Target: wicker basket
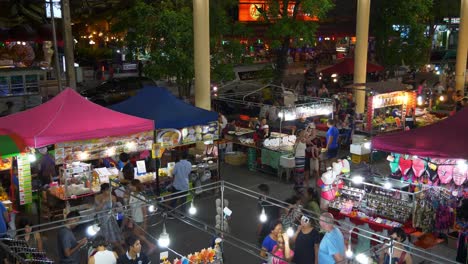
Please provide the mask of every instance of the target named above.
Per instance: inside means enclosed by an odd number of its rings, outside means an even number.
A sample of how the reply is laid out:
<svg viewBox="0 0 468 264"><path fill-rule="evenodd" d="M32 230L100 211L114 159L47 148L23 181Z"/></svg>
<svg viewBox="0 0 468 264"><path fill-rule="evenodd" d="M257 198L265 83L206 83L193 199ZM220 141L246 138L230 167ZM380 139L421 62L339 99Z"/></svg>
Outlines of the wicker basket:
<svg viewBox="0 0 468 264"><path fill-rule="evenodd" d="M227 164L239 166L239 165L243 165L247 163L247 156L243 153L239 152L235 152L232 154L226 154L225 159L225 161Z"/></svg>

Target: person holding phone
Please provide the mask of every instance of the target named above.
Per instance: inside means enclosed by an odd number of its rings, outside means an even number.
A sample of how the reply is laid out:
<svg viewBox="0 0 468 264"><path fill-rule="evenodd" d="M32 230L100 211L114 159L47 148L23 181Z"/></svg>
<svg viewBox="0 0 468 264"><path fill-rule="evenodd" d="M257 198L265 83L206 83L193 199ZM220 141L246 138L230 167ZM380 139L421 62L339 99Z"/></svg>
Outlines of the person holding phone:
<svg viewBox="0 0 468 264"><path fill-rule="evenodd" d="M297 230L292 239L295 244L295 253L292 262L298 264L318 264L318 253L320 241L320 236L318 231L312 226L311 220L308 216L304 215L301 218L301 222Z"/></svg>

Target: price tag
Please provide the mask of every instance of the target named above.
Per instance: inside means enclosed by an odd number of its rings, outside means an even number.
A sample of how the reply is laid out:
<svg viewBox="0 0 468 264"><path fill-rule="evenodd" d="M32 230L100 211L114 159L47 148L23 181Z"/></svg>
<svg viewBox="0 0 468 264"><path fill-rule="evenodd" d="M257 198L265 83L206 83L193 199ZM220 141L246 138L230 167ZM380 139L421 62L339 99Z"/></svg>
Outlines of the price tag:
<svg viewBox="0 0 468 264"><path fill-rule="evenodd" d="M82 166L75 166L77 167L73 167L73 174L75 174L82 173L84 170Z"/></svg>

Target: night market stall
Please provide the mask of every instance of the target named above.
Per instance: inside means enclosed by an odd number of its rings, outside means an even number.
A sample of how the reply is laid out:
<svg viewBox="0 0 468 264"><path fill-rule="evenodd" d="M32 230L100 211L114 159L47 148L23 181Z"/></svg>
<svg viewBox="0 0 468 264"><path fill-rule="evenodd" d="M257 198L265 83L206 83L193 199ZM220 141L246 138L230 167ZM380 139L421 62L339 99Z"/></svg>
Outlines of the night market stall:
<svg viewBox="0 0 468 264"><path fill-rule="evenodd" d="M415 184L415 187L423 191L422 195L416 196L417 208L417 214L413 220L414 225L425 231L436 231L441 233L454 235L453 231L463 232L466 224L466 219L460 219L456 216L462 213L455 210L459 203L468 197L468 152L466 134L468 127L468 109L464 109L453 116L434 124L412 130L386 135L378 136L372 139L372 149L389 152L388 159L392 177L404 182ZM434 219L423 216L436 215Z"/></svg>
<svg viewBox="0 0 468 264"><path fill-rule="evenodd" d="M100 184L104 178L87 163L82 162L110 157L121 152L135 152L151 149L153 141L151 131L153 127L153 121L118 113L90 102L71 89L67 89L46 103L29 110L0 118L0 129L6 129L13 132L22 138L32 154L34 154L33 149L40 149L42 156L41 166L45 166L43 161L47 161L47 165L51 168L48 175L43 174L41 178L32 176L30 162L34 161L26 155L18 155L18 177L21 184L28 184L22 187L26 190L38 189L45 184L49 184L48 197L55 200L66 201L67 208L70 202L79 201L81 197L91 196L98 192ZM45 147L54 145L54 150L51 155ZM60 176L58 177L55 165L60 165ZM118 176L118 171L114 170L109 176ZM26 193L20 193L20 200L23 196L30 200ZM32 183L37 181L41 182L33 188Z"/></svg>
<svg viewBox="0 0 468 264"><path fill-rule="evenodd" d="M196 142L205 142L206 145L205 150L206 157L196 154L193 166L194 177L198 178L199 174L207 175L202 178L209 178L208 173L217 173L218 167L217 151L218 147L214 143L219 139L218 113L193 106L177 98L166 89L161 87L146 86L134 96L125 101L110 107L112 109L126 114L154 120L155 141L156 145L155 147L162 156L165 149L172 149L177 148L181 151L187 151L187 148L194 147ZM174 163L174 157L167 157L166 161L161 165L158 159L157 164L156 177L158 187L166 187L159 182L161 176L171 176Z"/></svg>
<svg viewBox="0 0 468 264"><path fill-rule="evenodd" d="M226 93L217 96L214 103L225 116L230 119L230 123L223 133L224 138L233 143L236 147L237 152L227 153L226 162L236 165L247 164L250 170L263 170L267 172L276 172L280 177L284 168L288 174L294 166L294 159L291 155L296 141L296 135L298 131L306 129L309 125L313 126L319 123L318 117L333 115L333 101L329 99L297 95L292 91L280 86L269 84L250 92ZM232 157L240 157L236 159L228 160Z"/></svg>

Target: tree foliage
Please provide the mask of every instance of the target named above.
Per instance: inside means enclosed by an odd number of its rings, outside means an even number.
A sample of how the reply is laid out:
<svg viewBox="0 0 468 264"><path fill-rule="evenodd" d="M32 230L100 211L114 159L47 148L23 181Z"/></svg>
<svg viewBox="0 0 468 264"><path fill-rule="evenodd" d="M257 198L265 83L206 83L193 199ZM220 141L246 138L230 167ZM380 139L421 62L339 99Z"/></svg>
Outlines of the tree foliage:
<svg viewBox="0 0 468 264"><path fill-rule="evenodd" d="M320 19L324 18L326 14L333 6L332 0L267 0L265 5L258 5L257 10L261 17L260 21L267 26L266 36L271 40L272 47L276 54L275 68L277 81L281 81L284 75L287 65L287 61L288 51L292 41L301 41L304 45L313 43L317 26L317 22L305 21L301 19L301 14L306 14L312 17L314 16Z"/></svg>
<svg viewBox="0 0 468 264"><path fill-rule="evenodd" d="M127 31L125 42L131 57L148 52L149 56L149 62L144 68L147 75L156 79L167 78L173 78L178 86L180 95L189 96L194 76L193 18L193 11L192 0L150 1L136 0L135 4L129 9L122 11L113 27L114 31ZM217 81L224 81L233 78L233 66L240 61L243 49L238 40L223 41L224 36L236 34L248 34L248 31L244 30L243 26L233 21L227 13L236 2L233 0L225 1L210 1L210 31L211 41L210 48L211 52L212 80Z"/></svg>
<svg viewBox="0 0 468 264"><path fill-rule="evenodd" d="M431 40L427 33L426 29L433 17L433 0L382 0L376 2L376 7L373 11L373 17L372 22L374 31L373 34L376 39L376 48L377 58L380 63L388 67L397 66L404 64L413 67L418 67L428 62L431 46Z"/></svg>

